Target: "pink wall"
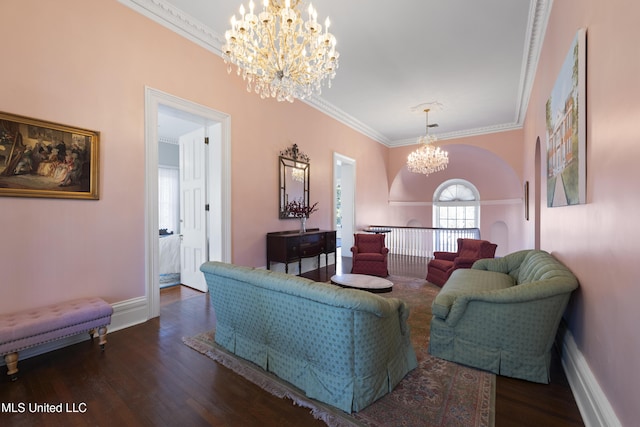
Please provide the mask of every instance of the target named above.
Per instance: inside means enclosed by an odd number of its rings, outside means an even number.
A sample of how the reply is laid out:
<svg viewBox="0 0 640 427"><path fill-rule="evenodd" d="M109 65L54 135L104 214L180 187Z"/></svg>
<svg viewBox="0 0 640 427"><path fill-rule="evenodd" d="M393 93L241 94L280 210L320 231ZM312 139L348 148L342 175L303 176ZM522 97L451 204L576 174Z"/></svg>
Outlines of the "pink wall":
<svg viewBox="0 0 640 427"><path fill-rule="evenodd" d="M2 233L0 249L0 313L83 295L99 295L113 303L144 295L144 89L146 85L232 115L232 223L233 262L248 265L264 265L264 233L297 227L294 223L277 219L277 152L295 141L312 159L311 199L320 203L320 211L311 216L308 226L331 228L332 158L333 150L357 160L357 224L386 222L393 214L386 209L388 196L411 147L388 149L301 103L287 104L265 101L245 90L243 82L234 75L228 76L221 59L112 0L43 2L36 0L3 0L0 39L12 41L3 45L3 65L0 77L0 111L101 131L100 201L0 198L0 225ZM631 163L640 157L637 123L640 112L640 61L636 46L640 33L635 21L640 14L640 4L621 0L557 0L550 20L524 130L445 142L446 146L473 145L492 152L512 169L508 188L494 197L510 198L519 191L524 180L534 183L535 140L540 135L544 144L544 104L572 38L579 27L588 27L588 204L581 206L549 209L541 207L541 248L551 251L578 275L582 287L571 303L569 323L576 342L623 424L632 425L640 416L634 397L636 385L640 382L637 302L640 298L636 265L640 230L633 215L640 206L637 190L640 169ZM530 220L520 241L533 242L534 222ZM522 213L514 211L504 217L515 224Z"/></svg>
<svg viewBox="0 0 640 427"><path fill-rule="evenodd" d="M144 86L148 86L231 115L232 173L232 255L234 263L257 266L265 265L265 232L298 228L295 222L277 219L277 153L295 141L312 159L311 198L321 209L310 217L309 227L332 228L332 174L333 150L357 160L358 221L381 220L369 207L386 205L388 183L384 171L388 149L303 103L279 103L247 93L243 81L234 74L228 75L222 59L112 0L43 2L36 0L6 0L2 2L1 40L12 40L4 45L0 87L0 111L7 112L100 131L100 201L81 201L53 199L0 198L0 226L2 231L0 255L1 287L0 312L32 307L77 296L98 295L113 303L145 295L144 178Z"/></svg>
<svg viewBox="0 0 640 427"><path fill-rule="evenodd" d="M523 187L520 175L522 168L522 131L511 131L486 135L439 141L438 145L449 153L449 165L445 170L426 176L409 172L405 165L408 154L418 148L417 144L391 149L388 173L392 176L389 199L393 202L417 202L417 206L393 205L390 209L390 225L405 226L411 221L417 221L423 226L432 226L432 208L430 204L433 200L434 193L440 184L451 179L464 179L472 183L478 190L481 200L480 227L481 237L498 243L497 255L501 256L516 250L527 248L522 239L524 223Z"/></svg>
<svg viewBox="0 0 640 427"><path fill-rule="evenodd" d="M635 218L640 206L638 194L640 171L636 163L640 156L640 132L638 122L640 115L640 56L638 52L640 3L618 0L604 2L597 0L563 0L554 2L525 123L525 139L524 161L526 178L534 183L535 141L539 136L545 151L545 102L555 82L560 67L578 28L587 28L587 203L579 206L547 208L545 182L542 178L541 246L555 255L576 273L582 285L570 304L568 323L578 347L623 425L636 425L640 416L636 395L640 377L638 365L640 346L637 330L640 319L637 306L640 299L637 264L639 255L640 228ZM533 238L533 226L528 229L529 239Z"/></svg>

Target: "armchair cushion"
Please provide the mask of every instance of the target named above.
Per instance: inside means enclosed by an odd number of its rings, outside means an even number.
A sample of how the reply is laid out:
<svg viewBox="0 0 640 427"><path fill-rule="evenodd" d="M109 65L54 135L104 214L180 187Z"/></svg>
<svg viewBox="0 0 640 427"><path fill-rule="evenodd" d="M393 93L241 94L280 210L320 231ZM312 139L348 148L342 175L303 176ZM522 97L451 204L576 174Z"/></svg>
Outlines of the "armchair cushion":
<svg viewBox="0 0 640 427"><path fill-rule="evenodd" d="M389 251L385 246L385 234L354 234L354 245L351 249L353 256L352 268L351 273L356 274L365 274L383 277L388 276L387 259L387 255Z"/></svg>
<svg viewBox="0 0 640 427"><path fill-rule="evenodd" d="M442 260L452 262L456 259L455 258L459 256L457 252L452 252L434 251L433 256L434 254L434 260Z"/></svg>
<svg viewBox="0 0 640 427"><path fill-rule="evenodd" d="M385 259L385 255L380 253L359 253L358 256L358 260L363 261L373 261L384 262Z"/></svg>

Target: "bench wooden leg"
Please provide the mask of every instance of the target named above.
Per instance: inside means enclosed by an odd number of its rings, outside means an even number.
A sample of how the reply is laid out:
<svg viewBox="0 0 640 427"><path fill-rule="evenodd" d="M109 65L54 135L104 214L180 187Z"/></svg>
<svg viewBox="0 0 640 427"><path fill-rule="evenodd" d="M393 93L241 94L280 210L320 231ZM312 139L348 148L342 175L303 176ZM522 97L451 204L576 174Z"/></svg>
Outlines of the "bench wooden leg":
<svg viewBox="0 0 640 427"><path fill-rule="evenodd" d="M14 381L17 379L17 375L18 369L17 370L18 358L18 354L19 353L15 352L14 353L10 353L6 355L5 355L4 359L8 369L7 374L11 376L11 380Z"/></svg>
<svg viewBox="0 0 640 427"><path fill-rule="evenodd" d="M105 326L103 326L98 329L99 337L99 344L101 348L101 350L104 350L106 342L107 342L106 337L107 331L107 327Z"/></svg>

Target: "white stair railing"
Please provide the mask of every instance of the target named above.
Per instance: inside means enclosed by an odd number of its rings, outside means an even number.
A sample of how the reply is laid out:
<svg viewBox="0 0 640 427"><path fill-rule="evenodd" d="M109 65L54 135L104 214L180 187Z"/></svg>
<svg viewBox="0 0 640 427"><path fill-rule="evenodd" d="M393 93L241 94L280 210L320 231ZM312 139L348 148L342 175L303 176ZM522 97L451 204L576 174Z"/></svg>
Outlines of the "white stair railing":
<svg viewBox="0 0 640 427"><path fill-rule="evenodd" d="M433 258L433 251L438 251L457 252L457 238L467 238L480 239L480 230L476 228L457 229L453 228L409 227L373 225L368 227L367 231L385 234L385 244L391 254Z"/></svg>

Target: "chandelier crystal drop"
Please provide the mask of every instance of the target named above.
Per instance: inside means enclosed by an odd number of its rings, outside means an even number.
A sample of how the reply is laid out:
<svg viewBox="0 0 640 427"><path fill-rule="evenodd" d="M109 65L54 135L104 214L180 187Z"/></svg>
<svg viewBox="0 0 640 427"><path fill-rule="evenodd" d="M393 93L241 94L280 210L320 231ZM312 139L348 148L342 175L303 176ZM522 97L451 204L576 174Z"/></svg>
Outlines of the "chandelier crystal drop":
<svg viewBox="0 0 640 427"><path fill-rule="evenodd" d="M294 181L304 183L305 179L305 174L304 165L297 163L295 163L295 167L291 169L291 174L292 178Z"/></svg>
<svg viewBox="0 0 640 427"><path fill-rule="evenodd" d="M426 109L425 112L427 116L426 123L426 134L418 139L418 142L421 146L415 151L409 154L407 161L407 167L410 172L419 173L426 175L443 170L447 167L449 161L447 152L433 145L437 139L435 136L429 136L428 131L429 127L438 125L428 125L428 115L429 109Z"/></svg>
<svg viewBox="0 0 640 427"><path fill-rule="evenodd" d="M329 88L337 70L339 53L335 49L336 39L328 30L330 23L328 16L323 29L317 21L317 12L310 3L307 12L307 21L303 20L302 13L298 10L301 0L264 0L262 13L254 14L255 4L250 0L248 12L241 4L239 20L235 15L231 18L231 29L225 32L226 43L223 47L223 55L229 74L232 70L232 64L236 65L237 74L242 76L247 83L247 92L255 91L262 99L272 97L280 101L293 102L294 98L303 99L315 94L320 94L322 85L326 80Z"/></svg>

